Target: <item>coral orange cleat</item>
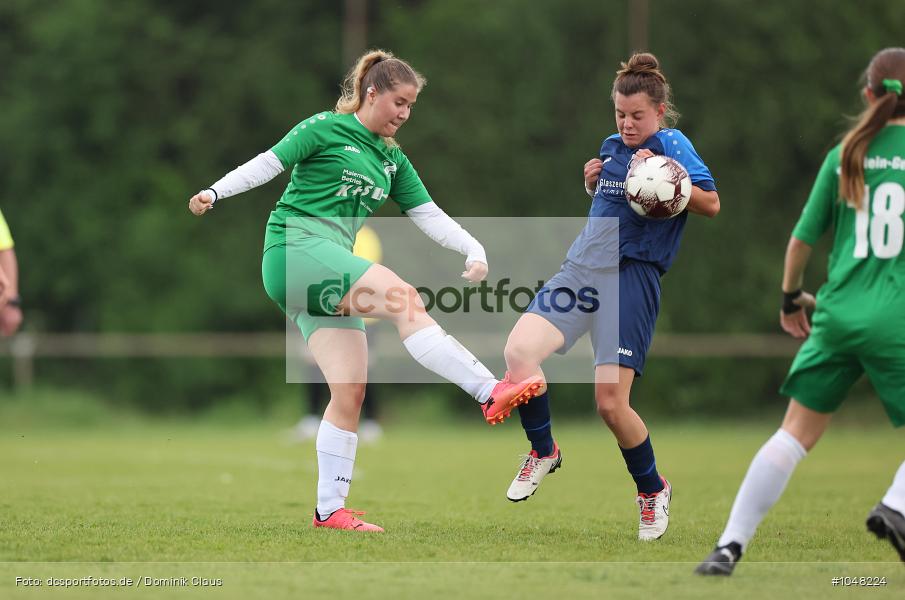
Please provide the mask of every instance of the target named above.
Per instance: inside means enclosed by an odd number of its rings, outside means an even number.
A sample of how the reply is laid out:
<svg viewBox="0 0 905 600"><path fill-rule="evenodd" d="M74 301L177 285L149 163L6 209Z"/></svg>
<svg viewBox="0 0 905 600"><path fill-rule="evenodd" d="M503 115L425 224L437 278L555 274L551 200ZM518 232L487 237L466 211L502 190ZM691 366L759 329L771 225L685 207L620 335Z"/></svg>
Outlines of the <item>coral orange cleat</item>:
<svg viewBox="0 0 905 600"><path fill-rule="evenodd" d="M312 523L314 527L322 527L369 532L385 532L382 527L366 522L358 518L366 513L362 511L356 511L344 508L341 508L334 512L325 519L321 520L317 510L315 510Z"/></svg>
<svg viewBox="0 0 905 600"><path fill-rule="evenodd" d="M543 394L546 390L546 384L542 376L536 375L517 383L513 383L507 371L503 380L496 384L491 393L490 397L481 407L486 421L492 425L503 422L517 406L528 403L530 399Z"/></svg>

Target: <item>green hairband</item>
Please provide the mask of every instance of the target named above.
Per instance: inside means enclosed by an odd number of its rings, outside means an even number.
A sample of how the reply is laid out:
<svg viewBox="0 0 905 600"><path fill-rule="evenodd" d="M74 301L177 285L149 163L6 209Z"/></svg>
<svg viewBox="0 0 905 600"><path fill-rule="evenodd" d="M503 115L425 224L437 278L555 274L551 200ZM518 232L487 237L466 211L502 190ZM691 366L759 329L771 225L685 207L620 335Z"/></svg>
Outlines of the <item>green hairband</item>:
<svg viewBox="0 0 905 600"><path fill-rule="evenodd" d="M902 95L903 89L903 85L901 81L897 79L883 79L882 83L886 91L894 93L897 95Z"/></svg>

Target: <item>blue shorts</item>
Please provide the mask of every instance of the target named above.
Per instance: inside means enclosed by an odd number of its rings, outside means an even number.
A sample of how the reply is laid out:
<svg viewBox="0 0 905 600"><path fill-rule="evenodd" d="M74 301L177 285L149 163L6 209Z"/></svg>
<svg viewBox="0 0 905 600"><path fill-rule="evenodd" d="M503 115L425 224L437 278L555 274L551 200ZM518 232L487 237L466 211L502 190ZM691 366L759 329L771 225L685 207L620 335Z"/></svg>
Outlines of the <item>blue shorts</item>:
<svg viewBox="0 0 905 600"><path fill-rule="evenodd" d="M633 369L639 377L642 373L660 307L660 271L651 263L627 260L620 264L617 278L615 270L594 270L578 266L567 260L557 274L552 277L538 293L525 311L545 318L563 334L565 342L556 352L564 355L584 333L590 332L596 365L615 364Z"/></svg>

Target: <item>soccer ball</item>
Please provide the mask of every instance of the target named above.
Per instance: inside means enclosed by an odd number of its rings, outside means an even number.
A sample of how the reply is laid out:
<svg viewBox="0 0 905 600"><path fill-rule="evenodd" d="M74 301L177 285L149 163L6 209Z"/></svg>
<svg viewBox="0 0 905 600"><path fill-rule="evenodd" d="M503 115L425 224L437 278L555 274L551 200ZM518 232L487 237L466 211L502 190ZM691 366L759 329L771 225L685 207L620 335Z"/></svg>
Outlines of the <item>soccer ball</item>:
<svg viewBox="0 0 905 600"><path fill-rule="evenodd" d="M692 185L686 169L674 159L660 155L656 155L647 158L634 160L628 173L625 183L626 196L630 206L638 215L656 219L668 219L680 214L686 207L690 198Z"/></svg>

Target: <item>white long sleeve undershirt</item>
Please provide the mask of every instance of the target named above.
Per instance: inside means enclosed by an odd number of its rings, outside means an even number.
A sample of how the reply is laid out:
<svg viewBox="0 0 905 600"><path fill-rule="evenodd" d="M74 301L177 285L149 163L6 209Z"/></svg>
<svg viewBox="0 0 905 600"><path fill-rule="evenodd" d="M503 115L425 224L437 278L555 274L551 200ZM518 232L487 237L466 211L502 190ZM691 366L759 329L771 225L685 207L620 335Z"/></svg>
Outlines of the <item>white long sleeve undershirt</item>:
<svg viewBox="0 0 905 600"><path fill-rule="evenodd" d="M486 253L482 245L457 222L446 214L440 207L433 202L428 202L406 211L407 216L429 237L437 243L445 248L456 251L466 256L466 263L477 261L487 263Z"/></svg>
<svg viewBox="0 0 905 600"><path fill-rule="evenodd" d="M466 256L466 263L477 261L487 263L486 253L482 245L434 202L429 202L405 211L411 220L429 237L441 246L458 252ZM216 200L236 195L267 183L285 170L280 159L269 149L231 171L209 187L216 192Z"/></svg>
<svg viewBox="0 0 905 600"><path fill-rule="evenodd" d="M216 192L217 200L236 195L267 183L285 170L280 160L273 151L269 150L259 155L226 174L209 188Z"/></svg>

